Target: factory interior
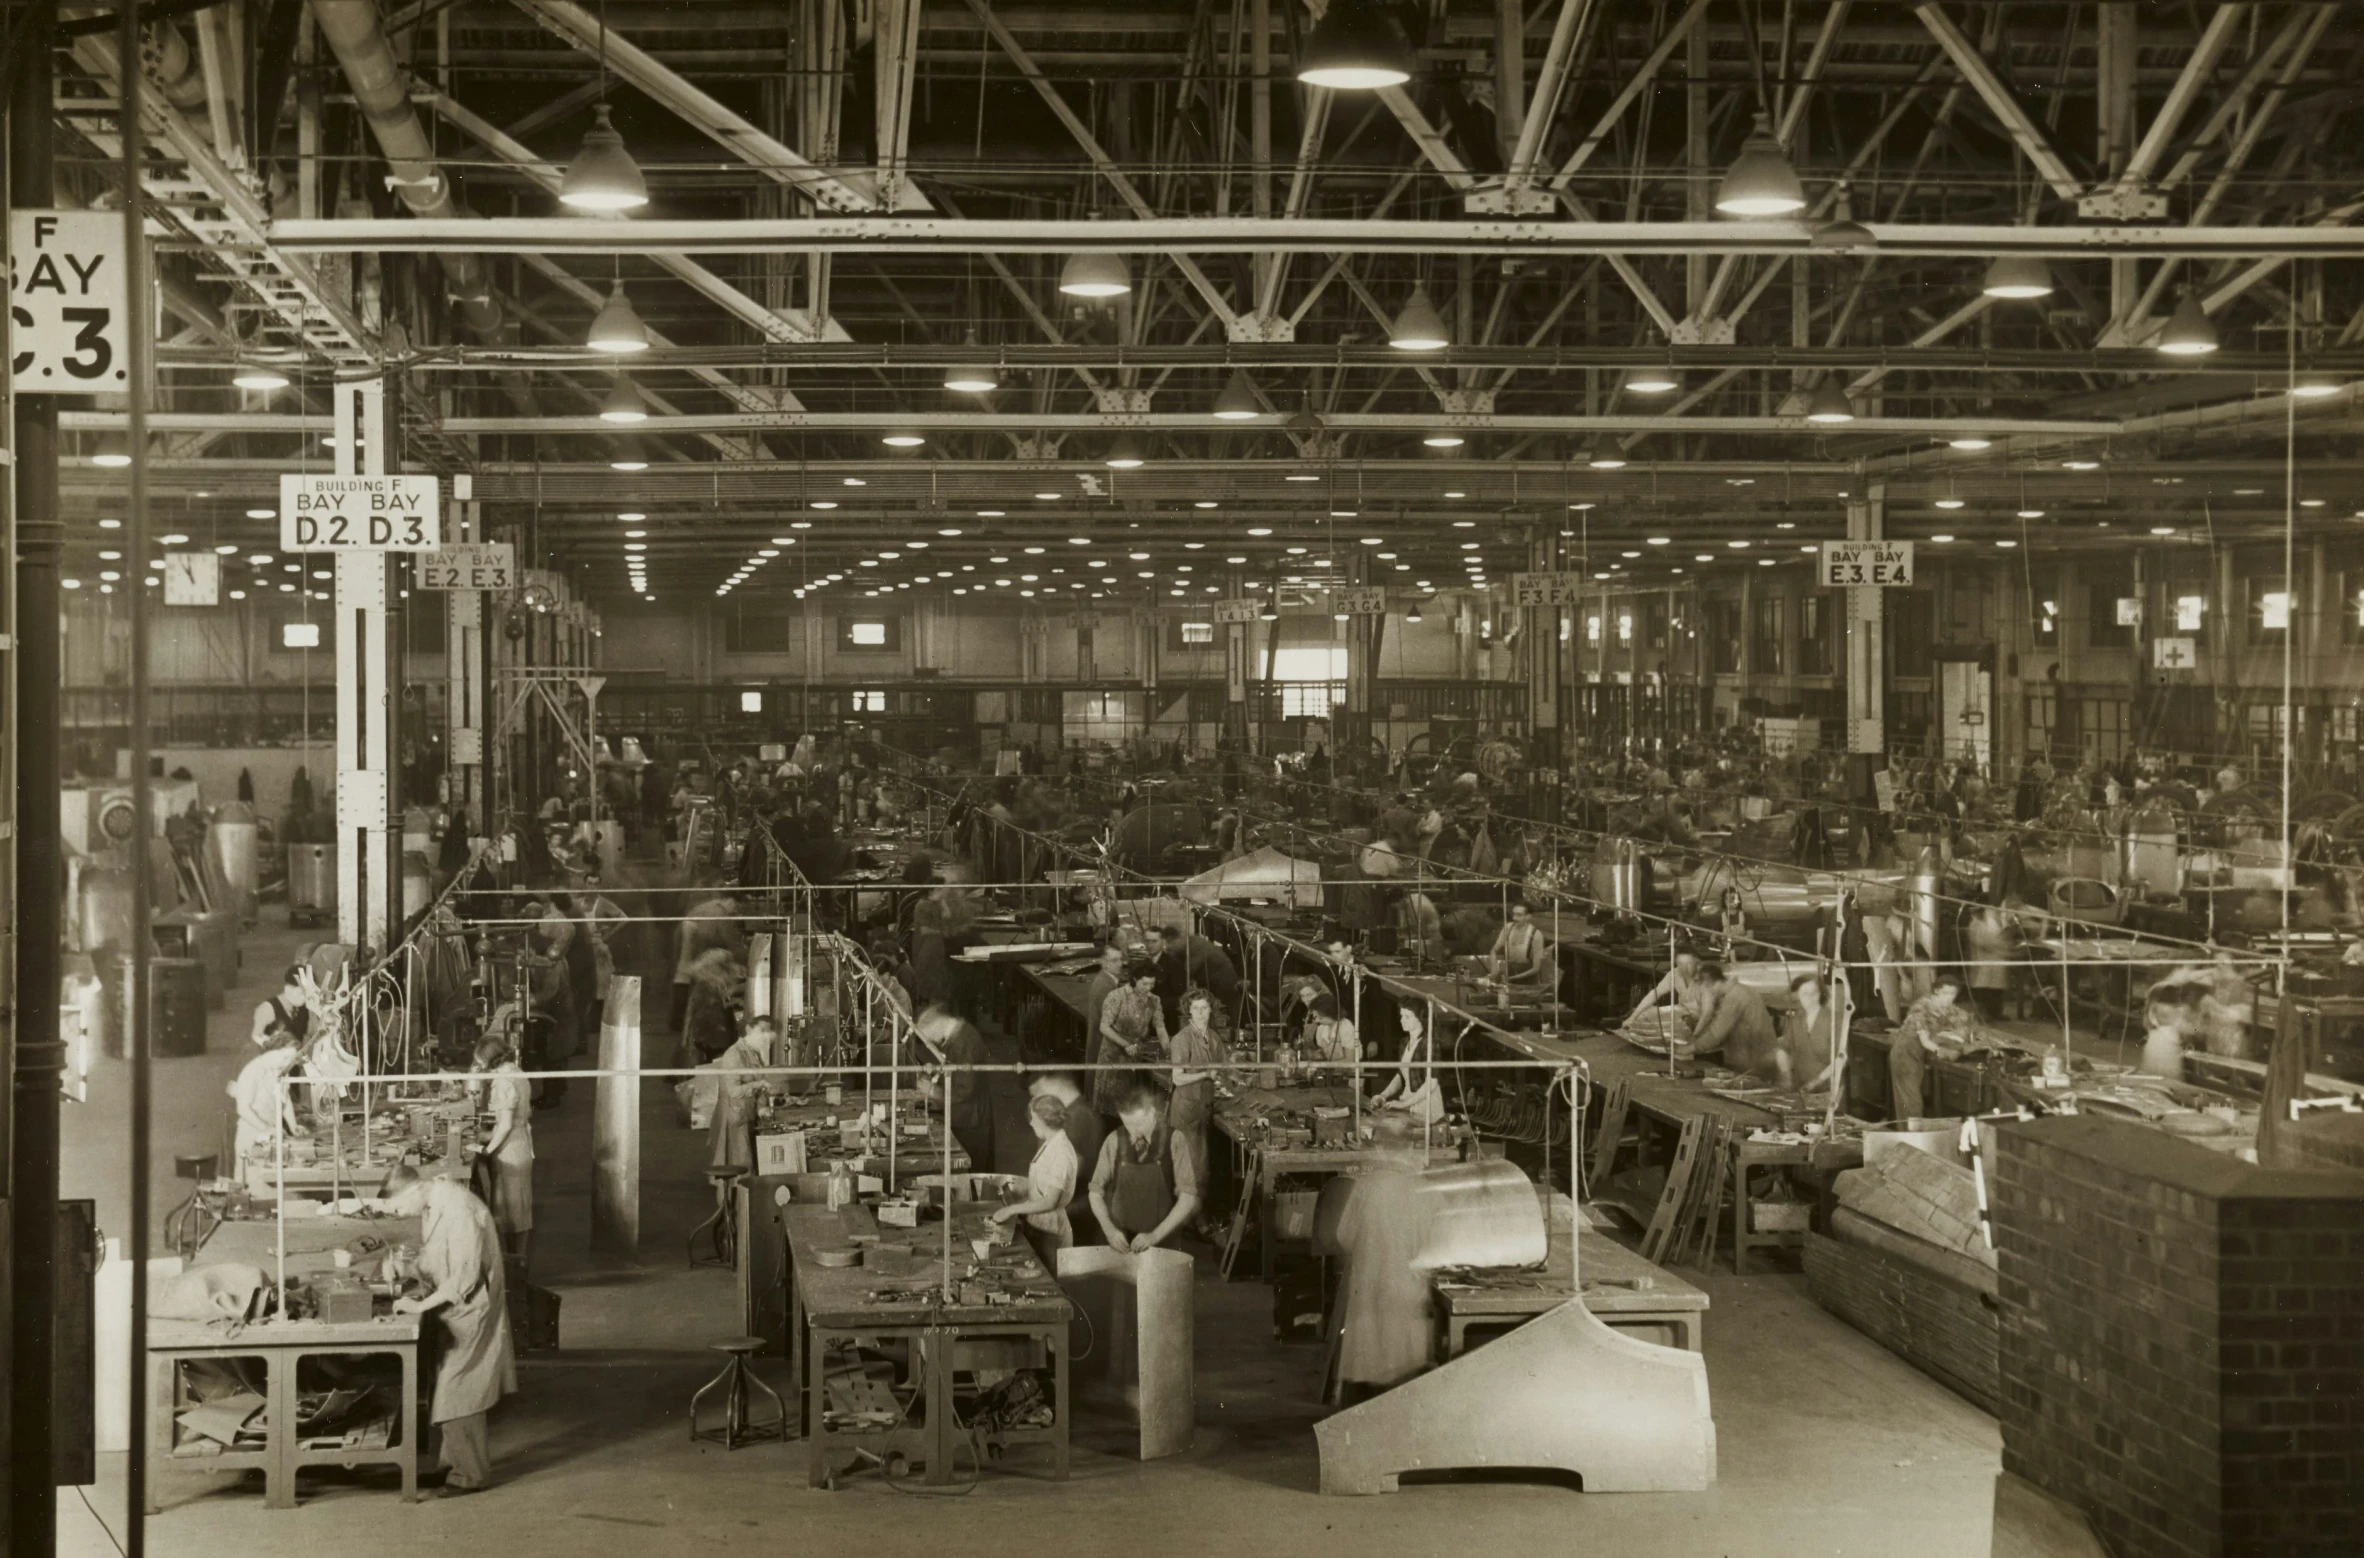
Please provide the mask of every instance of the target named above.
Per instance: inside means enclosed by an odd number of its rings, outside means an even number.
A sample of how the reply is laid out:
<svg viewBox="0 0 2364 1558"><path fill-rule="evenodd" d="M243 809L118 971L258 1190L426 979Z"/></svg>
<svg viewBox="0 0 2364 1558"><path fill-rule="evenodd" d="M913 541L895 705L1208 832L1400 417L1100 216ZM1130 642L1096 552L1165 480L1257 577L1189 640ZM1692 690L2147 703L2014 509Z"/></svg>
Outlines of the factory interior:
<svg viewBox="0 0 2364 1558"><path fill-rule="evenodd" d="M0 1463L9 1556L313 1558L375 1541L529 1554L751 1551L1413 1554L1572 1550L1644 1558L2354 1558L2364 1541L2364 167L2364 4L2343 0L16 0L0 8L9 302L0 464Z"/></svg>

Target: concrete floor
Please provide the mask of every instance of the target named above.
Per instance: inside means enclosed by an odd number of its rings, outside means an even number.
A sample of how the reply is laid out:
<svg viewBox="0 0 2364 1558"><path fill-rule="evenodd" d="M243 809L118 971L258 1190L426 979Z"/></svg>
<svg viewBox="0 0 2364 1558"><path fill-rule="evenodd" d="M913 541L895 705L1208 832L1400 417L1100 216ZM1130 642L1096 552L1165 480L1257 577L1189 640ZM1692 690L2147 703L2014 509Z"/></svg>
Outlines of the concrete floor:
<svg viewBox="0 0 2364 1558"><path fill-rule="evenodd" d="M801 1446L755 1446L732 1453L686 1440L687 1399L718 1364L705 1343L738 1333L730 1274L684 1266L681 1239L710 1204L698 1172L705 1144L677 1126L669 1091L647 1084L643 1254L633 1267L587 1254L590 1085L577 1083L563 1107L540 1115L537 1278L563 1295L563 1354L522 1364L523 1391L494 1414L498 1488L467 1500L402 1507L381 1476L308 1478L302 1508L270 1513L239 1479L174 1473L147 1536L152 1553L266 1555L449 1540L511 1558L582 1553L585 1541L645 1555L863 1544L871 1551L1204 1553L1229 1549L1393 1554L1464 1553L1487 1546L1614 1551L1626 1558L1822 1553L1986 1558L1999 1442L1994 1421L1812 1304L1798 1276L1684 1272L1712 1293L1705 1340L1720 1450L1719 1481L1702 1495L1584 1495L1559 1488L1503 1484L1417 1487L1387 1498L1325 1499L1315 1493L1318 1348L1271 1343L1268 1292L1255 1282L1220 1283L1203 1257L1198 1298L1199 1438L1188 1455L1144 1466L1124 1458L1115 1425L1083 1421L1071 1483L1033 1481L1019 1460L966 1495L910 1493L862 1478L836 1494L807 1488ZM216 1020L208 1055L159 1067L156 1140L161 1153L220 1138L249 1011L298 939L281 928L248 937L248 982ZM101 1068L90 1105L68 1110L66 1193L97 1194L112 1233L127 1201L118 1067ZM60 1551L72 1558L117 1554L126 1507L123 1457L103 1457L98 1485L61 1494ZM179 1198L164 1162L158 1215Z"/></svg>

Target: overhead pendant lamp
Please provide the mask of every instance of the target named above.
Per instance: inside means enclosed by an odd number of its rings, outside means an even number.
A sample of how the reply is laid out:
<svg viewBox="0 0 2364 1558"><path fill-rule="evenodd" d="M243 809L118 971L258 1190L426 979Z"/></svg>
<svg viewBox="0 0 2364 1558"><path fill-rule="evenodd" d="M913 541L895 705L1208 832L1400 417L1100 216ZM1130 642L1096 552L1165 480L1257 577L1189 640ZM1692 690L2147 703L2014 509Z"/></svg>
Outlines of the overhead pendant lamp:
<svg viewBox="0 0 2364 1558"><path fill-rule="evenodd" d="M1989 265L1982 286L1983 295L2005 300L2031 300L2051 295L2054 287L2047 262L2041 256L2009 254L1996 257Z"/></svg>
<svg viewBox="0 0 2364 1558"><path fill-rule="evenodd" d="M1803 209L1807 203L1800 180L1780 143L1773 137L1768 116L1760 111L1739 155L1721 180L1715 202L1717 211L1740 217L1772 217L1788 215Z"/></svg>
<svg viewBox="0 0 2364 1558"><path fill-rule="evenodd" d="M1466 442L1465 437L1457 432L1439 431L1425 435L1422 440L1423 445L1431 449L1446 450L1463 447Z"/></svg>
<svg viewBox="0 0 2364 1558"><path fill-rule="evenodd" d="M1827 252L1854 253L1869 251L1877 247L1876 237L1871 230L1855 220L1848 186L1843 183L1838 187L1832 217L1815 230L1812 241L1814 247Z"/></svg>
<svg viewBox="0 0 2364 1558"><path fill-rule="evenodd" d="M2215 352L2219 346L2218 333L2203 308L2195 291L2186 291L2158 337L2155 348L2163 354L2174 356L2199 356Z"/></svg>
<svg viewBox="0 0 2364 1558"><path fill-rule="evenodd" d="M1070 255L1063 268L1058 288L1063 294L1089 300L1106 300L1129 293L1132 289L1128 265L1123 255L1098 251L1086 251Z"/></svg>
<svg viewBox="0 0 2364 1558"><path fill-rule="evenodd" d="M641 209L649 200L644 176L611 123L609 105L602 101L594 106L595 125L587 132L580 150L565 172L558 198L561 204L572 209L605 214Z"/></svg>
<svg viewBox="0 0 2364 1558"><path fill-rule="evenodd" d="M1443 319L1426 292L1424 285L1416 285L1408 301L1391 326L1389 344L1398 350L1422 352L1441 350L1450 344L1450 338Z"/></svg>
<svg viewBox="0 0 2364 1558"><path fill-rule="evenodd" d="M1118 437L1105 458L1104 463L1109 469L1123 470L1138 469L1146 463L1144 454L1138 441L1128 435Z"/></svg>
<svg viewBox="0 0 2364 1558"><path fill-rule="evenodd" d="M979 394L991 393L998 388L998 375L992 367L978 364L962 364L948 369L944 381L945 389L956 393ZM963 346L970 349L978 349L980 344L976 330L972 327L965 334Z"/></svg>
<svg viewBox="0 0 2364 1558"><path fill-rule="evenodd" d="M2324 398L2338 393L2342 387L2340 381L2330 375L2310 370L2300 374L2292 384L2289 393L2300 398Z"/></svg>
<svg viewBox="0 0 2364 1558"><path fill-rule="evenodd" d="M1268 601L1262 605L1258 615L1260 621L1271 622L1278 620L1279 614L1275 604Z"/></svg>
<svg viewBox="0 0 2364 1558"><path fill-rule="evenodd" d="M91 457L94 465L107 468L124 468L132 465L132 457L127 444L120 436L109 434L102 439Z"/></svg>
<svg viewBox="0 0 2364 1558"><path fill-rule="evenodd" d="M651 344L647 329L628 298L620 277L612 283L611 291L592 322L586 344L592 350L619 355L636 353L648 350Z"/></svg>
<svg viewBox="0 0 2364 1558"><path fill-rule="evenodd" d="M1212 409L1212 416L1218 420L1233 421L1252 420L1261 414L1262 408L1252 382L1244 371L1235 369Z"/></svg>
<svg viewBox="0 0 2364 1558"><path fill-rule="evenodd" d="M1615 470L1624 468L1628 463L1619 449L1613 442L1596 440L1587 450L1584 461L1589 467L1598 470Z"/></svg>
<svg viewBox="0 0 2364 1558"><path fill-rule="evenodd" d="M609 463L612 469L624 472L636 472L648 469L648 463L636 441L627 440L619 444Z"/></svg>
<svg viewBox="0 0 2364 1558"><path fill-rule="evenodd" d="M604 399L598 414L601 420L608 423L626 425L644 422L648 415L645 401L635 382L627 375L619 374L614 385Z"/></svg>
<svg viewBox="0 0 2364 1558"><path fill-rule="evenodd" d="M1299 82L1333 90L1372 90L1403 85L1410 80L1417 59L1398 23L1382 0L1332 0L1302 47L1296 73Z"/></svg>
<svg viewBox="0 0 2364 1558"><path fill-rule="evenodd" d="M261 362L244 362L233 368L231 383L238 388L254 391L271 391L287 387L290 381L285 374L274 367Z"/></svg>
<svg viewBox="0 0 2364 1558"><path fill-rule="evenodd" d="M1418 602L1413 602L1407 607L1404 617L1405 623L1419 623L1422 619L1422 613Z"/></svg>
<svg viewBox="0 0 2364 1558"><path fill-rule="evenodd" d="M910 449L922 446L926 441L923 435L912 429L896 429L882 435L881 441L888 446L899 449Z"/></svg>
<svg viewBox="0 0 2364 1558"><path fill-rule="evenodd" d="M1826 425L1844 424L1855 419L1856 413L1850 398L1837 378L1825 377L1808 402L1804 418L1811 423Z"/></svg>
<svg viewBox="0 0 2364 1558"><path fill-rule="evenodd" d="M1678 387L1679 379L1671 363L1656 365L1647 365L1630 370L1623 386L1630 393L1652 395L1670 392Z"/></svg>

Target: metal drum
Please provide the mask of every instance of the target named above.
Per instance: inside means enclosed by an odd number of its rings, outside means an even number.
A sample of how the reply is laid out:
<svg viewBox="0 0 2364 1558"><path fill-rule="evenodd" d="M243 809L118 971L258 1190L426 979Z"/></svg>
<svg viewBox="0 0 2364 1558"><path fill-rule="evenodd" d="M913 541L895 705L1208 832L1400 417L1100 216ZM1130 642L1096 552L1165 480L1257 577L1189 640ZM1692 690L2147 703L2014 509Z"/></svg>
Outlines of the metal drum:
<svg viewBox="0 0 2364 1558"><path fill-rule="evenodd" d="M337 879L336 851L333 843L291 843L286 848L289 920L291 925L315 925L334 919L336 913Z"/></svg>
<svg viewBox="0 0 2364 1558"><path fill-rule="evenodd" d="M255 923L255 902L260 880L258 827L252 807L235 801L216 809L207 832L206 849L215 876L225 889L227 900L224 905L242 925Z"/></svg>
<svg viewBox="0 0 2364 1558"><path fill-rule="evenodd" d="M85 865L80 871L78 905L81 949L90 953L127 953L133 944L132 900L133 882L128 869Z"/></svg>
<svg viewBox="0 0 2364 1558"><path fill-rule="evenodd" d="M402 812L401 849L405 853L431 854L433 846L433 820L425 807L409 806Z"/></svg>
<svg viewBox="0 0 2364 1558"><path fill-rule="evenodd" d="M1633 914L1643 910L1645 862L1639 845L1630 838L1606 837L1597 845L1590 867L1590 890L1593 897L1619 914Z"/></svg>

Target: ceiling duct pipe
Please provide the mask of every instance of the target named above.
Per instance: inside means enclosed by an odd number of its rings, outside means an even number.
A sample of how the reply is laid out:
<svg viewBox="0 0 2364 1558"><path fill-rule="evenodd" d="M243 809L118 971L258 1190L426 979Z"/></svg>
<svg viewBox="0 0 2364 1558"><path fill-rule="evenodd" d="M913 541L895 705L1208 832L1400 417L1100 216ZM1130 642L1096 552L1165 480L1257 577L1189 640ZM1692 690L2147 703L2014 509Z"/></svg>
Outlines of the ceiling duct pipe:
<svg viewBox="0 0 2364 1558"><path fill-rule="evenodd" d="M311 8L322 35L337 56L391 172L395 191L414 216L424 219L458 219L467 215L452 197L449 177L441 168L408 95L409 79L384 32L376 0L312 0ZM440 255L450 293L469 329L488 340L497 339L504 319L484 259L473 252Z"/></svg>

